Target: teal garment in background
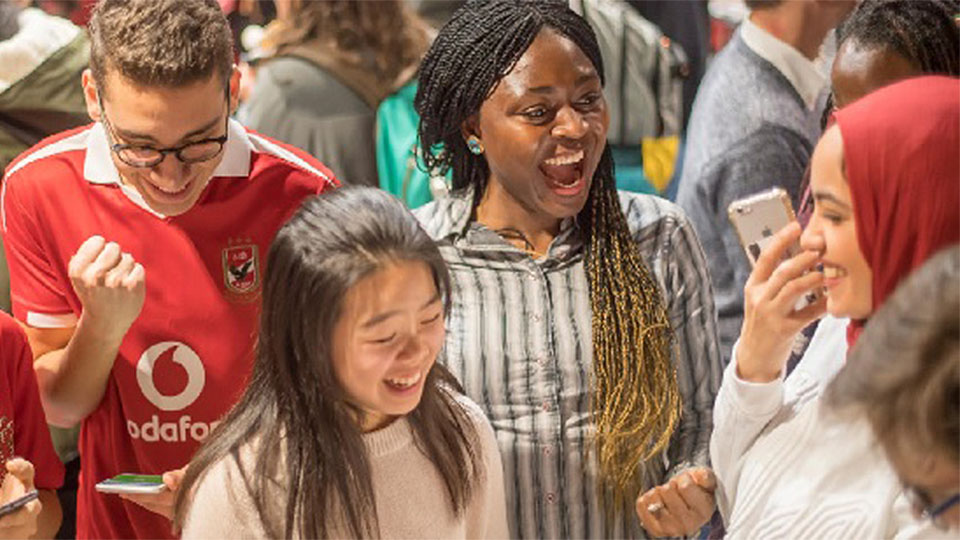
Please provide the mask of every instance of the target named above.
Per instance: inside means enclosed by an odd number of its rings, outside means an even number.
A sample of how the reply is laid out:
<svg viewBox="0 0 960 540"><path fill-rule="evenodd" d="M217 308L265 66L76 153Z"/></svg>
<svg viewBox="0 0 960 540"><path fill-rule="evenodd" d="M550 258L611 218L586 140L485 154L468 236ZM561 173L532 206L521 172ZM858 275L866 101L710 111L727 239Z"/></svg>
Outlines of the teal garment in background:
<svg viewBox="0 0 960 540"><path fill-rule="evenodd" d="M644 173L642 151L640 146L610 145L615 167L616 186L620 190L655 195L661 195L647 179Z"/></svg>
<svg viewBox="0 0 960 540"><path fill-rule="evenodd" d="M434 200L430 188L430 178L422 161L417 159L418 145L417 134L419 119L413 104L417 89L417 85L415 81L404 86L381 102L377 110L376 151L377 168L381 188L400 198L411 210Z"/></svg>

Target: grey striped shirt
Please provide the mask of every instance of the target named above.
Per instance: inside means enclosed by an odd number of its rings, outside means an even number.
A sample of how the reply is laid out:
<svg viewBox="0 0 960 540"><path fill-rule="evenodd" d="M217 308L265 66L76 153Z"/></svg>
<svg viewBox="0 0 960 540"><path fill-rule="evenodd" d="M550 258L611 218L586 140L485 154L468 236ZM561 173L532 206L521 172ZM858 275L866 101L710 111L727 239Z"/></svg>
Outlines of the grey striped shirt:
<svg viewBox="0 0 960 540"><path fill-rule="evenodd" d="M632 506L618 516L611 530L607 528L595 488L596 462L591 442L594 427L590 412L590 381L592 370L591 310L580 233L574 220L566 220L546 257L536 260L504 241L498 234L471 220L472 194L468 191L433 202L415 212L429 234L437 241L452 274L454 290L444 354L446 364L462 383L468 395L482 406L494 427L502 454L511 537L533 538L639 537L644 535ZM695 233L677 205L652 196L621 192L621 204L641 254L662 288L678 344L674 357L683 405L682 421L665 455L644 467L650 485L657 485L686 467L707 464L713 404L722 371L717 341L715 309L706 265Z"/></svg>

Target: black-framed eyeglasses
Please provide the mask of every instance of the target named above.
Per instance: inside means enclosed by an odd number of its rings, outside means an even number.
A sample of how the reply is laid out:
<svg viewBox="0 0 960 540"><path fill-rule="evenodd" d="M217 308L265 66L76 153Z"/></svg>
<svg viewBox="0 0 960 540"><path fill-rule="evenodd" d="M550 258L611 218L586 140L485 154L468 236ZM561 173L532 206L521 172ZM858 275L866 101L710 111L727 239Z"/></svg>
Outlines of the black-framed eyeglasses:
<svg viewBox="0 0 960 540"><path fill-rule="evenodd" d="M942 531L946 531L950 530L950 524L946 519L945 513L960 503L960 493L955 494L940 503L934 504L930 496L922 489L911 486L905 486L904 491L908 500L917 516L921 519L928 519L938 529Z"/></svg>
<svg viewBox="0 0 960 540"><path fill-rule="evenodd" d="M123 163L136 168L150 168L161 164L168 154L174 154L179 161L187 164L203 162L212 159L221 153L228 139L229 123L229 86L226 90L227 110L224 135L200 140L175 147L157 148L147 145L142 145L118 143L111 144L110 149ZM98 94L98 102L102 120L111 136L115 141L119 139L107 117L102 103L102 99Z"/></svg>

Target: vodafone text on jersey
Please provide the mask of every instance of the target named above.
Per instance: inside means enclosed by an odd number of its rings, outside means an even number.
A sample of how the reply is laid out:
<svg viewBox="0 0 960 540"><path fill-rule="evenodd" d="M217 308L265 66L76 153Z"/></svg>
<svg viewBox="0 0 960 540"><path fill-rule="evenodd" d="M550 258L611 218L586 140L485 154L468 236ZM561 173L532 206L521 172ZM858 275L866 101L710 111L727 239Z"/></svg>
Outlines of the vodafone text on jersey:
<svg viewBox="0 0 960 540"><path fill-rule="evenodd" d="M206 377L203 365L197 353L186 344L174 341L165 341L153 345L143 352L137 365L137 381L146 399L159 409L165 411L178 411L187 408L200 396L204 387ZM127 429L132 438L150 442L185 442L189 438L201 443L219 422L206 423L192 421L189 415L182 416L175 422L160 422L158 415L152 415L150 420L142 424L138 424L132 420L127 419ZM187 384L178 394L170 396L161 394L156 387L153 375L154 367L158 358L165 353L170 353L172 348L172 361L180 365L187 373Z"/></svg>

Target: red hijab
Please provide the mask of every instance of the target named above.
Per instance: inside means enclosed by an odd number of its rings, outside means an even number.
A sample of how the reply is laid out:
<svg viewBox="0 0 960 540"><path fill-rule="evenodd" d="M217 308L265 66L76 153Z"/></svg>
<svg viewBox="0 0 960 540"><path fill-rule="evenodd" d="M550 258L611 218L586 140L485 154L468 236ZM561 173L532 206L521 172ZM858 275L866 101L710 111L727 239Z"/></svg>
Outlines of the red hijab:
<svg viewBox="0 0 960 540"><path fill-rule="evenodd" d="M942 248L960 242L960 79L940 76L927 76L902 81L874 92L839 111L836 116L843 137L845 174L850 187L859 246L873 273L872 293L873 310L877 309L907 275ZM865 321L852 321L848 329L848 341L851 346L859 335Z"/></svg>

